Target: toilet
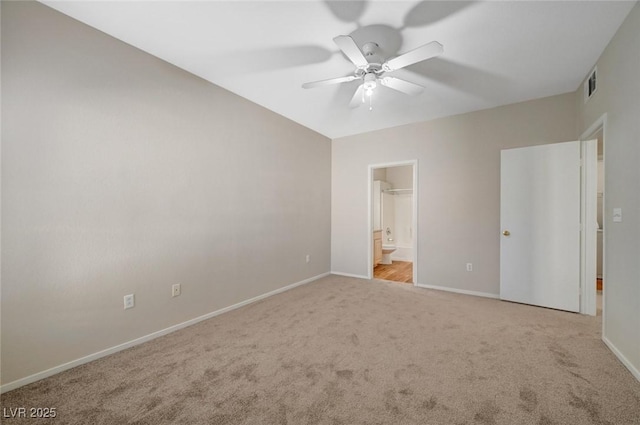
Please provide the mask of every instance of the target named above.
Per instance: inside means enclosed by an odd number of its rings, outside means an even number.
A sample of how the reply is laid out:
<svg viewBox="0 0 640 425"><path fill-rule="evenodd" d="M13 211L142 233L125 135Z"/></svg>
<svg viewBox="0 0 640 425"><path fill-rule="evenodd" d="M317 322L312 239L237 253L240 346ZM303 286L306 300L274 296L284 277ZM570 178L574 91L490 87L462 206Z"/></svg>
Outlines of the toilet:
<svg viewBox="0 0 640 425"><path fill-rule="evenodd" d="M382 247L382 259L380 263L382 264L386 264L387 265L392 264L391 255L396 249L396 246L392 244L383 244Z"/></svg>

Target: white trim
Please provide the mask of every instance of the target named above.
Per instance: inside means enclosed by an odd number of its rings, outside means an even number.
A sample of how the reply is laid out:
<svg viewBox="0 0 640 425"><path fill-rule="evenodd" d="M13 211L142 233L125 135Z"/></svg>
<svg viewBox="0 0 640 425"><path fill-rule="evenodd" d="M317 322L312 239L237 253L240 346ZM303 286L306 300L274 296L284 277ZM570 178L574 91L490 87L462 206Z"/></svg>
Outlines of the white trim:
<svg viewBox="0 0 640 425"><path fill-rule="evenodd" d="M314 281L329 275L331 273L327 272L322 274L300 281L232 305L183 322L124 343L54 367L14 381L0 386L0 393L4 393L54 375L67 370L118 352L171 333L200 322L247 305L266 298Z"/></svg>
<svg viewBox="0 0 640 425"><path fill-rule="evenodd" d="M417 281L418 271L418 199L419 195L418 172L418 159L368 165L368 204L367 226L368 230L368 244L367 248L368 256L367 265L368 263L367 279L373 279L373 225L372 221L373 211L373 199L372 195L373 187L373 169L386 168L411 165L413 170L413 178L412 215L412 249L413 277L414 286Z"/></svg>
<svg viewBox="0 0 640 425"><path fill-rule="evenodd" d="M422 284L416 283L415 286L420 288L431 289L462 294L480 297L495 299L499 299L499 294L485 293L487 292L472 291L454 288L432 285Z"/></svg>
<svg viewBox="0 0 640 425"><path fill-rule="evenodd" d="M581 204L580 208L581 214L580 261L580 313L593 316L597 314L595 284L596 280L597 220L597 140L581 140Z"/></svg>
<svg viewBox="0 0 640 425"><path fill-rule="evenodd" d="M362 275L347 273L339 272L335 271L331 271L330 274L335 275L347 277L357 278L361 279L365 279L369 280L370 278L366 276Z"/></svg>
<svg viewBox="0 0 640 425"><path fill-rule="evenodd" d="M580 139L581 140L586 140L591 138L600 128L605 129L607 121L607 113L605 113L597 119L586 131L584 131Z"/></svg>
<svg viewBox="0 0 640 425"><path fill-rule="evenodd" d="M373 229L373 191L373 174L375 166L369 164L368 169L368 179L367 186L368 190L367 201L368 210L367 219L367 256L367 272L366 279L373 279Z"/></svg>
<svg viewBox="0 0 640 425"><path fill-rule="evenodd" d="M605 244L606 238L606 228L605 217L607 205L606 202L606 190L603 190L602 202L603 214L603 220L602 239L603 243L602 262L602 274L604 283L602 295L602 335L604 340L605 330L605 323L606 317L605 313L606 305L606 297L607 287L606 282L607 278L606 267L606 248ZM604 113L584 131L579 140L590 140L598 131L602 130L603 144L603 157L606 161L607 126L608 114ZM588 285L586 281L581 287L582 293L587 297L596 299L596 285ZM606 185L606 164L604 160L602 165Z"/></svg>
<svg viewBox="0 0 640 425"><path fill-rule="evenodd" d="M640 370L636 369L630 360L627 359L617 348L610 340L603 335L602 340L605 344L614 354L618 359L631 373L639 382L640 380Z"/></svg>
<svg viewBox="0 0 640 425"><path fill-rule="evenodd" d="M412 211L413 216L412 219L412 252L413 258L412 263L413 274L412 278L415 286L416 282L418 282L418 220L419 179L419 174L418 159L412 161L413 163L413 191L412 204L413 202Z"/></svg>

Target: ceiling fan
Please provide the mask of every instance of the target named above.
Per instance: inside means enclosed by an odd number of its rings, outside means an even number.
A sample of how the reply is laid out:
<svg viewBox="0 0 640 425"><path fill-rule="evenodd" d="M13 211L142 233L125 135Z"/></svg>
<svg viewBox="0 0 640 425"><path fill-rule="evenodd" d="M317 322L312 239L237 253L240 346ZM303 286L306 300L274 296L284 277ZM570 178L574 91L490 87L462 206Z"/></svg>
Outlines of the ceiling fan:
<svg viewBox="0 0 640 425"><path fill-rule="evenodd" d="M433 41L401 55L384 61L381 56L381 51L378 44L373 42L364 43L361 50L350 36L341 35L332 39L347 57L356 67L353 75L306 83L301 86L306 89L358 80L362 82L356 91L349 105L353 108L359 106L368 97L370 102L369 109L372 109L371 99L374 91L379 84L390 88L408 95L419 95L423 90L423 86L392 76L386 76L385 74L428 59L439 56L444 50L442 45L436 41Z"/></svg>

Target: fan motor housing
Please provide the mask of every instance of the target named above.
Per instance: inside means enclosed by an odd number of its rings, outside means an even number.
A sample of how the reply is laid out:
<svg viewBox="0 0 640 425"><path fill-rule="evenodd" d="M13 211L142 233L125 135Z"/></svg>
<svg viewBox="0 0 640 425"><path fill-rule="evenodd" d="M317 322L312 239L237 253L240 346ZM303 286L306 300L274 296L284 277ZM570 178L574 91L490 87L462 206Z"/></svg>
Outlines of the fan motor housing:
<svg viewBox="0 0 640 425"><path fill-rule="evenodd" d="M369 62L370 66L372 65L377 65L381 70L381 66L383 59L381 56L381 50L378 44L374 42L366 42L362 47L362 52L365 58Z"/></svg>

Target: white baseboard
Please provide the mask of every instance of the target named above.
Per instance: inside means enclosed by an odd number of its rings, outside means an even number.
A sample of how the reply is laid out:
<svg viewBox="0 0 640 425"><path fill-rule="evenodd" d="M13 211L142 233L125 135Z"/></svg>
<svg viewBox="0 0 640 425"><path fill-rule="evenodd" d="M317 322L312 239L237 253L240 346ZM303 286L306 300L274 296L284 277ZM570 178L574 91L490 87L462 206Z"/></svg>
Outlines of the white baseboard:
<svg viewBox="0 0 640 425"><path fill-rule="evenodd" d="M81 365L121 351L190 326L200 322L239 308L274 295L281 293L294 288L314 281L329 275L331 273L327 272L298 282L297 282L238 303L206 314L152 333L121 344L51 368L0 386L0 394L7 392Z"/></svg>
<svg viewBox="0 0 640 425"><path fill-rule="evenodd" d="M605 344L614 354L619 360L631 373L639 382L640 380L640 371L622 354L612 342L603 335L602 340Z"/></svg>
<svg viewBox="0 0 640 425"><path fill-rule="evenodd" d="M465 290L454 288L433 285L429 285L416 283L415 286L421 288L432 289L462 294L475 296L495 299L499 299L499 295L490 293L474 291Z"/></svg>
<svg viewBox="0 0 640 425"><path fill-rule="evenodd" d="M358 278L363 279L367 279L368 281L369 277L367 276L354 274L331 271L330 274L348 277Z"/></svg>

